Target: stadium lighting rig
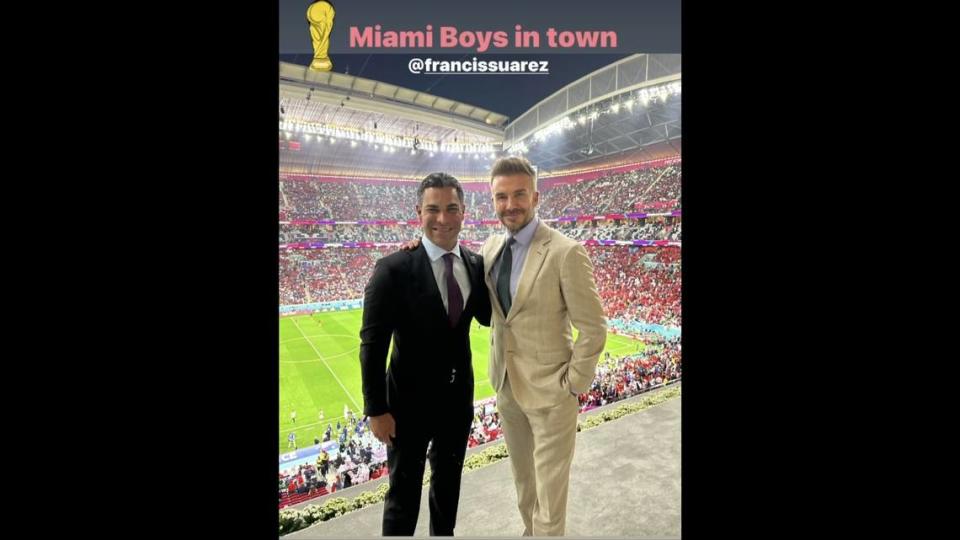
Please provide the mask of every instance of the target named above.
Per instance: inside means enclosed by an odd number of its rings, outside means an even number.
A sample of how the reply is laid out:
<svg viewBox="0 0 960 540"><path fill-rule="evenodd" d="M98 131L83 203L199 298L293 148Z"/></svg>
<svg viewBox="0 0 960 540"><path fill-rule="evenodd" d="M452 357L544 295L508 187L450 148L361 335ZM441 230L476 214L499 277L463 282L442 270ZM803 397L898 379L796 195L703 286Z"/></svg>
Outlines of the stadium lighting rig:
<svg viewBox="0 0 960 540"><path fill-rule="evenodd" d="M555 121L522 140L514 143L506 150L510 153L525 153L529 151L527 143L534 144L539 143L556 135L574 129L578 125L585 126L588 120L595 120L602 115L620 114L622 110L632 114L634 105L642 104L644 106L657 102L664 103L672 96L679 96L682 92L681 80L669 83L629 92L618 96L602 104L590 106Z"/></svg>
<svg viewBox="0 0 960 540"><path fill-rule="evenodd" d="M325 138L332 144L341 139L351 141L351 147L356 147L356 143L367 143L371 146L384 146L395 149L410 149L416 152L420 151L453 153L484 154L497 152L499 144L480 142L448 142L425 139L420 136L407 136L391 134L374 130L366 130L353 127L303 122L288 118L279 122L279 130L288 139L295 133L304 136L315 136L319 142Z"/></svg>

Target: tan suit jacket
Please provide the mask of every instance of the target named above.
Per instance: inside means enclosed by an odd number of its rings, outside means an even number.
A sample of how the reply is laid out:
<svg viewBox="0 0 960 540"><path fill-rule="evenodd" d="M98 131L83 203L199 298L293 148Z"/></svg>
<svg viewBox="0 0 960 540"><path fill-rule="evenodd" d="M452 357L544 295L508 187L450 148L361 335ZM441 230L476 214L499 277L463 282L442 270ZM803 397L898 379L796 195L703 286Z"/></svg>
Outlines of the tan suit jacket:
<svg viewBox="0 0 960 540"><path fill-rule="evenodd" d="M580 393L588 390L595 376L596 365L606 341L606 322L593 275L593 268L584 246L540 222L527 254L509 316L505 317L496 293L496 284L491 275L491 269L505 243L505 234L490 236L481 248L484 265L484 274L493 309L492 313L489 379L496 392L502 388L505 373L509 376L512 391L519 405L526 409L552 407L571 397L571 392ZM571 324L580 332L575 344L572 337Z"/></svg>

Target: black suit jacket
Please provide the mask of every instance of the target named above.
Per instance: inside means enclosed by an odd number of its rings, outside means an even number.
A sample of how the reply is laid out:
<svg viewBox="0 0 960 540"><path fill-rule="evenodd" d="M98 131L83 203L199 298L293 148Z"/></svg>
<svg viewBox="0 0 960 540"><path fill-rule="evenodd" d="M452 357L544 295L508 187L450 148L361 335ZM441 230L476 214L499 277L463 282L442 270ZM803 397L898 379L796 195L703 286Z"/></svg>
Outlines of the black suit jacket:
<svg viewBox="0 0 960 540"><path fill-rule="evenodd" d="M412 251L399 251L377 261L373 275L365 288L360 353L365 415L375 416L390 412L396 417L426 406L431 408L464 404L472 406L474 381L469 335L470 326L474 318L487 327L490 323L491 306L483 275L483 261L481 256L461 246L461 255L469 276L471 291L457 326L451 327L425 248L422 244ZM393 341L389 370L385 367L391 337Z"/></svg>

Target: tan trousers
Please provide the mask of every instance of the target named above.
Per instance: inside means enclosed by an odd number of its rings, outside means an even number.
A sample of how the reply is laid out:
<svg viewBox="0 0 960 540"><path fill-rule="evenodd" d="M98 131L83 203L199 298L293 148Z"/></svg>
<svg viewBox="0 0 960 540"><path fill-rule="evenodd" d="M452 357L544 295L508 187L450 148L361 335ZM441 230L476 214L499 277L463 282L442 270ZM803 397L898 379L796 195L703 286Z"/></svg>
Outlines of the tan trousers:
<svg viewBox="0 0 960 540"><path fill-rule="evenodd" d="M577 398L572 395L560 404L550 408L523 410L515 400L507 376L497 396L497 407L500 414L517 493L519 510L525 526L523 536L564 536L565 528L570 469L574 455L579 404Z"/></svg>

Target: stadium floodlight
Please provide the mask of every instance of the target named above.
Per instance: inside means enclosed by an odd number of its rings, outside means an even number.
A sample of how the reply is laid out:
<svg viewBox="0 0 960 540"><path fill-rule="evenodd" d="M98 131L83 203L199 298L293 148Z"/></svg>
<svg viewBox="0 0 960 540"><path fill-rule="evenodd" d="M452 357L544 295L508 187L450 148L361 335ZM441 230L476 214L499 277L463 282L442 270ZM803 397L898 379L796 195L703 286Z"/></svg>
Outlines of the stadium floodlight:
<svg viewBox="0 0 960 540"><path fill-rule="evenodd" d="M434 153L432 152L430 152L429 156L432 157L434 157Z"/></svg>
<svg viewBox="0 0 960 540"><path fill-rule="evenodd" d="M536 132L533 136L534 140L541 141L553 135L561 132L566 129L570 129L575 125L567 116L557 121Z"/></svg>
<svg viewBox="0 0 960 540"><path fill-rule="evenodd" d="M311 134L307 133L305 134L304 135L304 141L306 142L310 142L311 140Z"/></svg>
<svg viewBox="0 0 960 540"><path fill-rule="evenodd" d="M463 157L463 155L462 154L458 154L458 159L462 159Z"/></svg>
<svg viewBox="0 0 960 540"><path fill-rule="evenodd" d="M329 140L330 143L333 144L337 141L336 140L334 137L330 137Z"/></svg>
<svg viewBox="0 0 960 540"><path fill-rule="evenodd" d="M475 160L479 158L479 155L478 154L474 154L474 156L473 156Z"/></svg>
<svg viewBox="0 0 960 540"><path fill-rule="evenodd" d="M620 108L620 104L618 103L614 103L610 108L610 110L614 113L618 113Z"/></svg>
<svg viewBox="0 0 960 540"><path fill-rule="evenodd" d="M517 142L512 145L507 151L512 154L519 153L524 153L528 151L527 146L522 142Z"/></svg>
<svg viewBox="0 0 960 540"><path fill-rule="evenodd" d="M411 155L416 155L416 150L411 149L410 154Z"/></svg>
<svg viewBox="0 0 960 540"><path fill-rule="evenodd" d="M355 148L357 146L357 142L356 140L352 140L351 143L351 148Z"/></svg>

